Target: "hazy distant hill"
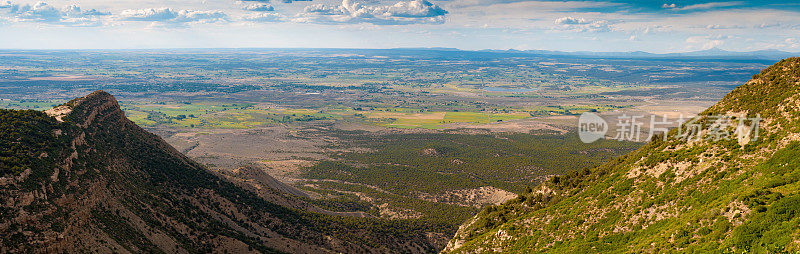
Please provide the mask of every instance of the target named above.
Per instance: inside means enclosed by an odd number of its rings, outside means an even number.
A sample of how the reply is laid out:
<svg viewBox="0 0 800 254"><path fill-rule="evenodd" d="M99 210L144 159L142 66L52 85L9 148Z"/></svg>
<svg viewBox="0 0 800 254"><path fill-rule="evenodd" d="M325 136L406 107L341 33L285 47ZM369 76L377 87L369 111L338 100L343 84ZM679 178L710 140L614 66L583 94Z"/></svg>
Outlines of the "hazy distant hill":
<svg viewBox="0 0 800 254"><path fill-rule="evenodd" d="M680 53L668 53L660 54L641 51L623 52L598 52L586 51L570 52L543 50L482 50L486 52L494 52L517 53L540 55L562 56L585 57L627 58L651 58L655 59L664 58L673 58L700 59L704 58L723 59L753 59L778 60L791 57L797 55L797 53L788 52L777 50L763 50L747 52L740 52L728 51L717 48L712 49Z"/></svg>
<svg viewBox="0 0 800 254"><path fill-rule="evenodd" d="M626 252L662 253L667 252L736 252L775 253L800 251L800 57L782 61L754 76L752 80L732 91L714 106L701 113L695 123L684 125L684 130L699 123L706 126L696 142L674 137L678 130L673 130L666 141L656 140L637 151L595 168L580 170L566 176L554 177L547 183L505 204L488 208L462 226L447 248L447 252L464 253L497 251L502 252L551 252L555 253ZM757 116L762 117L757 140L751 140L755 135L752 123ZM709 138L720 130L731 134L731 139ZM735 118L713 118L724 114Z"/></svg>
<svg viewBox="0 0 800 254"><path fill-rule="evenodd" d="M299 205L277 192L250 192L220 178L181 154L158 137L143 130L127 119L114 98L110 94L100 91L69 102L46 113L34 111L0 110L0 231L2 235L0 252L79 252L145 252L149 253L252 252L324 253L335 252L381 253L390 252L435 252L437 248L420 227L413 228L406 223L375 219L322 215L289 208ZM265 186L276 185L266 176L261 176Z"/></svg>

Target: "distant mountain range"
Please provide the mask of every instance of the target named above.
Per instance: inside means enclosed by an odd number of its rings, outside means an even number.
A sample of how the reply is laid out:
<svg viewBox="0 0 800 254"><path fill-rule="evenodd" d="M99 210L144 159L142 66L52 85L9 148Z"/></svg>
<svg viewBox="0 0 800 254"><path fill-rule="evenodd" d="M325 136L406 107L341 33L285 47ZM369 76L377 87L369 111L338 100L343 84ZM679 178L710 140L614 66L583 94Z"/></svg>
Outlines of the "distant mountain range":
<svg viewBox="0 0 800 254"><path fill-rule="evenodd" d="M589 56L616 57L637 57L660 58L691 57L701 57L706 58L710 57L735 58L748 58L771 59L783 59L799 55L800 53L794 53L776 50L765 50L746 52L742 52L728 51L717 48L711 48L713 49L681 53L673 53L659 54L640 51L626 52L552 52L552 54L556 54L560 53L568 55Z"/></svg>
<svg viewBox="0 0 800 254"><path fill-rule="evenodd" d="M626 58L696 58L751 59L778 60L796 56L800 56L800 53L775 50L764 50L745 52L728 51L717 48L712 49L680 53L665 53L663 54L640 51L622 52L603 52L581 51L573 52L542 50L516 50L512 49L506 50L479 50L474 52L512 53L517 53L539 55L564 56L591 57ZM466 51L454 48L430 47L432 48L398 48L395 50L418 50L441 51L455 52L456 51Z"/></svg>

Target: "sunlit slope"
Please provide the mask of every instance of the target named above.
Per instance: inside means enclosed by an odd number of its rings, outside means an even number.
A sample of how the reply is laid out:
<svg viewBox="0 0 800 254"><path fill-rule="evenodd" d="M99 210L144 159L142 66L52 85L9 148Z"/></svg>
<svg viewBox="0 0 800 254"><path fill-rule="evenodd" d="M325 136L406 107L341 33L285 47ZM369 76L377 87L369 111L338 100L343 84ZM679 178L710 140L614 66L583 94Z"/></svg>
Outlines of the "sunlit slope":
<svg viewBox="0 0 800 254"><path fill-rule="evenodd" d="M459 253L502 251L507 252L531 252L576 253L609 251L657 253L666 252L800 252L800 135L800 57L782 61L764 70L750 81L734 90L691 122L686 123L681 130L672 130L665 141L657 139L637 151L595 168L580 170L566 176L554 177L547 183L503 205L488 208L462 226L445 251ZM697 132L686 131L697 125L704 126Z"/></svg>

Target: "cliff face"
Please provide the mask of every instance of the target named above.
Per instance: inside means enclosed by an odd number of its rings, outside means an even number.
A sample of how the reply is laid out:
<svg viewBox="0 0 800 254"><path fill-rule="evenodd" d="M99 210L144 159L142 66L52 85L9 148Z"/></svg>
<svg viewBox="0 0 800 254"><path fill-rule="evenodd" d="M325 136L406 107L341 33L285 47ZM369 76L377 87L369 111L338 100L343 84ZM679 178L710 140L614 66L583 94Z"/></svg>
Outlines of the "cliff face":
<svg viewBox="0 0 800 254"><path fill-rule="evenodd" d="M270 202L215 175L181 154L157 136L145 131L126 118L112 95L99 91L44 112L0 110L0 119L10 120L1 124L0 142L13 148L0 154L0 166L6 167L0 180L0 216L0 230L3 236L0 252L156 252L181 253L222 251L241 252L286 252L297 253L354 252L430 252L435 250L422 231L406 225L372 219L324 215L289 208Z"/></svg>
<svg viewBox="0 0 800 254"><path fill-rule="evenodd" d="M507 252L643 252L650 253L673 252L800 252L800 57L782 61L754 76L752 80L734 90L721 101L678 129L671 131L666 140L656 139L639 150L593 169L577 171L565 176L554 177L549 182L502 205L488 208L462 226L444 252L465 253L494 251Z"/></svg>

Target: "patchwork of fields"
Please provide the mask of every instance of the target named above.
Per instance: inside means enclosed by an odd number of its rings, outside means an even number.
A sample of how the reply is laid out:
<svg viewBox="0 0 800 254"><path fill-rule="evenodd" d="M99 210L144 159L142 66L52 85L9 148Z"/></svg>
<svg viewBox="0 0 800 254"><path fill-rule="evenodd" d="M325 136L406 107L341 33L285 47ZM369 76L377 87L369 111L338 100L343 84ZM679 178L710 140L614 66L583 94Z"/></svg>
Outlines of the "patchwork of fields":
<svg viewBox="0 0 800 254"><path fill-rule="evenodd" d="M87 51L83 52L9 51L0 60L0 108L44 110L95 90L107 90L118 99L127 117L146 129L161 136L180 151L219 174L231 174L244 166L257 168L307 195L308 202L330 211L351 212L430 225L432 232L450 236L461 222L476 213L480 207L509 199L545 178L590 166L639 147L640 143L609 141L585 144L575 137L576 117L585 112L595 112L610 120L624 114L692 115L699 112L772 61L738 59L730 60L561 57L521 53L463 52L396 50L307 49L285 50Z"/></svg>

